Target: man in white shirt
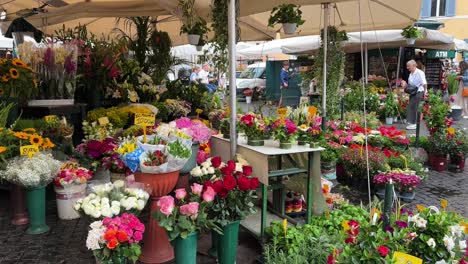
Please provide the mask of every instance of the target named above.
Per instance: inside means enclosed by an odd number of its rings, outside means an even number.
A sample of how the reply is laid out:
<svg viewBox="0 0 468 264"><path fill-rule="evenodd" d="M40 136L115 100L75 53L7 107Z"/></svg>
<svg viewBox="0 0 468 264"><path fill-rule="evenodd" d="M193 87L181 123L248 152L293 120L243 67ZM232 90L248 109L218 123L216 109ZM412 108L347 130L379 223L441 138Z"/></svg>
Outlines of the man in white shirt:
<svg viewBox="0 0 468 264"><path fill-rule="evenodd" d="M200 79L200 83L207 85L209 84L209 77L208 79L209 73L209 65L207 64L203 64L202 69L200 70L198 74L198 78Z"/></svg>
<svg viewBox="0 0 468 264"><path fill-rule="evenodd" d="M425 73L421 70L417 68L417 64L415 60L411 60L407 62L407 69L411 72L408 79L408 83L402 80L402 85L405 89L408 85L409 86L417 87L417 92L414 94L410 94L410 98L409 103L407 107L407 118L408 126L405 128L408 130L412 130L416 129L417 116L417 112L419 103L423 97L427 92L427 83Z"/></svg>

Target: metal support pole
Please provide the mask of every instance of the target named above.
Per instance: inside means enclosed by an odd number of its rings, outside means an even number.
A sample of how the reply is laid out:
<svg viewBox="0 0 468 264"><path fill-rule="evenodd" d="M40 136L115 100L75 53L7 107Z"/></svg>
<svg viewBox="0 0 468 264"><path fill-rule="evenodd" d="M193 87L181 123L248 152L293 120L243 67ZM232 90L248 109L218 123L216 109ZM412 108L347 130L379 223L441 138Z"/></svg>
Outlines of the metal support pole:
<svg viewBox="0 0 468 264"><path fill-rule="evenodd" d="M390 225L391 217L392 205L393 199L393 195L394 187L392 182L391 179L389 184L388 182L385 186L384 208L384 222L383 229L386 230L386 228Z"/></svg>
<svg viewBox="0 0 468 264"><path fill-rule="evenodd" d="M415 145L416 149L419 148L420 129L420 112L418 108L416 116L416 132Z"/></svg>
<svg viewBox="0 0 468 264"><path fill-rule="evenodd" d="M328 55L327 57L328 49L328 36L329 12L329 5L328 3L324 3L324 37L323 42L324 48L323 52L324 57L323 68L323 79L322 100L322 130L325 131L326 127L327 114L326 107L326 102L327 80L327 61Z"/></svg>
<svg viewBox="0 0 468 264"><path fill-rule="evenodd" d="M237 122L236 115L236 104L237 100L236 95L236 0L230 0L228 6L228 26L229 60L229 72L230 106L230 155L231 159L234 159L237 151L236 120Z"/></svg>
<svg viewBox="0 0 468 264"><path fill-rule="evenodd" d="M344 118L344 97L341 97L341 106L340 104L341 108L340 106L341 110L341 119L343 122Z"/></svg>
<svg viewBox="0 0 468 264"><path fill-rule="evenodd" d="M369 68L369 63L368 50L368 46L366 42L365 45L365 63L364 61L365 69L365 83L368 84Z"/></svg>

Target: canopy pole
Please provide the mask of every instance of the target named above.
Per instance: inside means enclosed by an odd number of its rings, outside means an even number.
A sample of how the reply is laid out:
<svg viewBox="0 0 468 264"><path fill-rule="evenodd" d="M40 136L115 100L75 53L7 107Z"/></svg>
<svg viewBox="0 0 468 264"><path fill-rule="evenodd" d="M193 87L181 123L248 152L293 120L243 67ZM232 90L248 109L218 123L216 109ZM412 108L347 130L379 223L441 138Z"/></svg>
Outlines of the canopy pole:
<svg viewBox="0 0 468 264"><path fill-rule="evenodd" d="M229 64L229 78L230 100L230 155L231 159L235 158L237 150L237 146L236 123L237 122L236 115L237 114L236 107L236 101L237 103L236 94L236 0L230 0L228 6L228 36Z"/></svg>
<svg viewBox="0 0 468 264"><path fill-rule="evenodd" d="M395 85L397 89L398 86L397 81L399 80L400 74L401 62L402 56L404 49L403 47L399 47L398 60L397 65L396 80Z"/></svg>
<svg viewBox="0 0 468 264"><path fill-rule="evenodd" d="M365 57L364 61L365 69L365 83L368 84L369 70L369 63L368 50L368 46L366 41L365 46L365 55L364 53ZM385 65L384 66L385 68Z"/></svg>
<svg viewBox="0 0 468 264"><path fill-rule="evenodd" d="M324 57L323 68L323 79L322 100L322 130L324 131L326 127L327 118L326 103L327 77L327 63L328 35L329 13L329 4L324 2L324 37L323 41L324 47L323 53Z"/></svg>

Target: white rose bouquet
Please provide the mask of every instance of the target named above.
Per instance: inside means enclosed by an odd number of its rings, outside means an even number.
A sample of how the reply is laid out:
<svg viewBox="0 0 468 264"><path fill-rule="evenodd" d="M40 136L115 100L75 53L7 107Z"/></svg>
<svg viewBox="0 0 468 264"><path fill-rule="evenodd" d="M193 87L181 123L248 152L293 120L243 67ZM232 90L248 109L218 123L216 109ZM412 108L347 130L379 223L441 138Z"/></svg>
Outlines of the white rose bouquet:
<svg viewBox="0 0 468 264"><path fill-rule="evenodd" d="M80 213L94 219L102 219L106 217L112 217L120 215L124 213L129 213L137 215L142 210L143 210L149 198L149 194L143 190L136 188L125 188L125 185L123 181L115 181L117 182L103 184L92 187L93 192L84 198L78 200L75 204L74 209Z"/></svg>
<svg viewBox="0 0 468 264"><path fill-rule="evenodd" d="M60 161L54 159L51 154L46 154L41 152L34 155L30 158L26 156L16 157L10 160L7 165L5 170L0 170L0 178L5 180L14 184L20 185L26 188L32 188L45 186L51 182L57 174L62 164Z"/></svg>

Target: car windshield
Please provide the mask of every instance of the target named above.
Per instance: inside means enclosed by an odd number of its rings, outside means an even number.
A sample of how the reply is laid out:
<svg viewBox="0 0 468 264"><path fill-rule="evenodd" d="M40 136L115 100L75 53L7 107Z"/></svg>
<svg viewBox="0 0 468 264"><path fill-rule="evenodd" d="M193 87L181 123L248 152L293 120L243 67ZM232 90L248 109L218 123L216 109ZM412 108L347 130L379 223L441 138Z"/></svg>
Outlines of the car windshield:
<svg viewBox="0 0 468 264"><path fill-rule="evenodd" d="M246 69L240 74L239 78L242 79L248 79L259 78L262 74L264 71L264 67L251 67Z"/></svg>

